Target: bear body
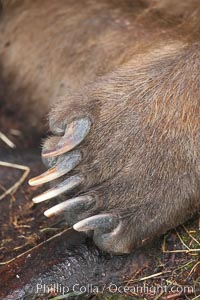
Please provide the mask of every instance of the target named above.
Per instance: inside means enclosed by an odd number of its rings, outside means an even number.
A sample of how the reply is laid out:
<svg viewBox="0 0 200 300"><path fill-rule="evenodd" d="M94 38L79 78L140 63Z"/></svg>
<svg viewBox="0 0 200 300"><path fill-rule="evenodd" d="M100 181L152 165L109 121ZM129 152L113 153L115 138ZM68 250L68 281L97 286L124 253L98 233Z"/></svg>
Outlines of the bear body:
<svg viewBox="0 0 200 300"><path fill-rule="evenodd" d="M62 204L45 213L49 216L60 213L65 213L67 223L79 231L93 231L93 237L96 244L105 251L117 254L132 252L136 247L185 221L200 209L200 99L199 95L200 81L200 10L198 1L144 0L80 1L62 0L42 1L2 1L0 28L0 68L1 104L17 112L17 116L24 119L25 128L35 128L40 132L45 131L44 118L49 111L49 125L53 135L46 140L43 147L43 157L50 171L31 181L32 185L53 181L53 188L33 201L38 202L62 195Z"/></svg>

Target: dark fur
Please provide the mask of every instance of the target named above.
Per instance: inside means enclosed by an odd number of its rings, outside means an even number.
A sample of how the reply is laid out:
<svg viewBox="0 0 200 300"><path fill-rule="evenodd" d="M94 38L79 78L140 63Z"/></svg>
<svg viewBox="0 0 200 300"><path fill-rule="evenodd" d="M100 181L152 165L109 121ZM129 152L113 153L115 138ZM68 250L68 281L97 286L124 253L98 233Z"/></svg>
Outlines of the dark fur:
<svg viewBox="0 0 200 300"><path fill-rule="evenodd" d="M62 127L73 120L83 116L89 116L93 123L92 130L83 143L78 147L83 153L83 161L72 173L82 173L86 179L78 192L92 194L96 200L96 206L88 212L82 212L78 219L104 212L111 212L121 218L123 226L117 234L112 238L95 234L95 242L106 251L121 252L129 252L144 241L151 239L184 221L200 209L200 95L200 9L198 0L173 1L167 0L147 0L77 1L69 0L5 1L1 14L0 37L1 42L0 55L2 70L1 76L5 91L2 97L6 105L20 108L24 113L29 125L36 126L41 130L44 116L48 110L49 103L54 104L53 109L50 114L51 128L55 133L57 127ZM53 137L46 142L44 149L50 149L60 137Z"/></svg>

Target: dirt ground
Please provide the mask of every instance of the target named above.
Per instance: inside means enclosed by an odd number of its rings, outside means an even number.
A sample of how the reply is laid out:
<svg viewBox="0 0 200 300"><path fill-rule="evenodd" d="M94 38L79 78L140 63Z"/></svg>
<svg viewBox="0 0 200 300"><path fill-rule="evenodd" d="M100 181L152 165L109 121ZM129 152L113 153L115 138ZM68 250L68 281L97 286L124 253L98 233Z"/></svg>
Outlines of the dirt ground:
<svg viewBox="0 0 200 300"><path fill-rule="evenodd" d="M51 219L47 219L42 213L49 207L47 203L36 205L30 200L45 188L28 186L28 179L41 173L44 169L40 157L40 152L39 137L24 133L22 124L13 121L14 116L5 117L4 112L0 110L0 133L5 135L0 135L0 226L1 230L0 237L0 269L16 257L56 234L66 229L66 225L59 217ZM146 249L154 262L154 265L145 265L141 268L127 275L124 281L128 286L136 284L145 284L150 287L163 286L167 287L167 290L161 290L156 294L148 292L145 296L136 292L129 295L131 298L171 300L176 299L200 299L200 216L196 215L194 218L185 224L169 232L153 244L150 250ZM19 185L14 193L4 194L15 184ZM119 295L115 296L106 295L103 299L120 299ZM9 141L5 140L5 136L15 144L15 148L12 149ZM94 298L102 299L102 295ZM18 169L19 165L24 167ZM173 291L172 287L176 287Z"/></svg>

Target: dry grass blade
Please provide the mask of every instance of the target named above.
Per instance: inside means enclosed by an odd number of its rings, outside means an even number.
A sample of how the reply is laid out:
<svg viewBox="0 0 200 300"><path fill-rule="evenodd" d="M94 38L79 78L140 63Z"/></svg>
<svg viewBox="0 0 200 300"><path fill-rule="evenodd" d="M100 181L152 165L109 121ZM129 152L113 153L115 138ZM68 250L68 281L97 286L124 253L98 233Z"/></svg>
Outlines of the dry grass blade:
<svg viewBox="0 0 200 300"><path fill-rule="evenodd" d="M200 263L200 261L198 261L192 268L189 273L187 277L191 276L191 275Z"/></svg>
<svg viewBox="0 0 200 300"><path fill-rule="evenodd" d="M199 300L199 296L200 297L198 294L197 296L191 299L192 300Z"/></svg>
<svg viewBox="0 0 200 300"><path fill-rule="evenodd" d="M69 228L65 229L61 232L53 236L41 243L28 250L13 258L7 261L3 262L0 263L0 267L1 266L8 264L12 262L18 258L22 257L22 256L27 254L27 255L31 253L31 251L32 251L47 243L52 240L55 239L65 233L71 229L72 228Z"/></svg>
<svg viewBox="0 0 200 300"><path fill-rule="evenodd" d="M182 225L182 226L186 232L192 239L192 240L200 246L200 242L190 233L184 225Z"/></svg>
<svg viewBox="0 0 200 300"><path fill-rule="evenodd" d="M166 236L164 237L162 245L162 252L165 253L195 253L200 252L200 248L195 248L197 249L190 248L185 244L180 236L180 235L177 231L177 234L181 242L186 248L184 251L184 249L170 250L166 250Z"/></svg>
<svg viewBox="0 0 200 300"><path fill-rule="evenodd" d="M27 177L30 171L30 168L26 166L22 165L14 164L8 162L0 161L0 166L6 167L13 168L21 170L25 171L24 172L23 174L17 182L7 190L0 196L0 200L1 200L6 197L6 196L10 194L13 195L21 185Z"/></svg>
<svg viewBox="0 0 200 300"><path fill-rule="evenodd" d="M16 146L6 135L1 132L0 133L0 139L11 148L16 148Z"/></svg>
<svg viewBox="0 0 200 300"><path fill-rule="evenodd" d="M167 273L171 273L170 269L169 271L165 271L149 275L150 276L143 277L132 281L132 283L134 283L144 281L148 279L154 278L165 274Z"/></svg>

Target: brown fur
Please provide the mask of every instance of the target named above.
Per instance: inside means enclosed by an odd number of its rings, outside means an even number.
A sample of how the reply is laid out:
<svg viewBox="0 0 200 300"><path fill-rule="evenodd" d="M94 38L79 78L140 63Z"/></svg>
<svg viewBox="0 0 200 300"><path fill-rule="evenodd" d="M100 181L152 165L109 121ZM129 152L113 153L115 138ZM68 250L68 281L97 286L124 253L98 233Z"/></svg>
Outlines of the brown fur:
<svg viewBox="0 0 200 300"><path fill-rule="evenodd" d="M43 119L48 110L49 102L54 107L50 115L51 129L56 131L56 127L62 127L73 120L83 116L89 116L93 123L92 130L86 139L79 147L83 154L83 162L72 172L84 174L85 180L78 192L94 195L97 204L89 211L82 213L80 218L104 212L111 212L118 215L123 221L122 229L116 236L108 241L105 237L99 239L97 233L95 239L97 244L107 251L128 252L147 238L151 238L183 222L200 208L200 158L199 154L200 144L200 99L199 95L200 85L200 9L198 0L177 1L167 0L126 0L98 1L94 0L76 1L69 0L19 1L3 1L0 28L0 40L1 84L5 88L0 99L8 106L13 105L13 110L20 106L28 121L28 125L37 126L40 131L43 126ZM58 141L60 137L53 137L43 146L48 149Z"/></svg>

